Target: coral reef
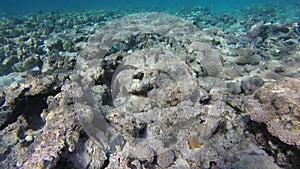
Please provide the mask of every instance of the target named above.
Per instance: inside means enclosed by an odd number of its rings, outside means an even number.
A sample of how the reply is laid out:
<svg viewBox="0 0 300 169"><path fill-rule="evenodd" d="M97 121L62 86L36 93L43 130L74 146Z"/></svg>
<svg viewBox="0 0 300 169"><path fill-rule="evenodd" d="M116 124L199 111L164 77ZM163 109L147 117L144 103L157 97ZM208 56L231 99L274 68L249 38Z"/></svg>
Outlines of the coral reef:
<svg viewBox="0 0 300 169"><path fill-rule="evenodd" d="M275 157L277 159L280 166L289 166L286 168L292 168L299 165L294 157L289 157L289 155L296 156L299 152L299 133L299 107L298 109L299 101L299 79L289 78L284 78L276 82L271 82L267 83L257 91L254 95L245 97L235 96L227 98L228 103L250 116L250 119L255 121L256 126L260 124L261 128L265 128L265 132L260 132L264 129L258 129L254 125L250 128L254 127L256 131L252 131L257 135L260 145L269 148L268 153Z"/></svg>
<svg viewBox="0 0 300 169"><path fill-rule="evenodd" d="M165 11L170 13L145 12L152 9L134 9L126 11L118 10L90 12L55 12L17 17L1 16L0 29L0 136L0 168L130 168L171 168L256 168L285 169L300 168L299 156L300 152L299 116L300 48L299 42L300 36L298 21L289 19L298 10L286 12L276 6L252 6L242 10L243 15L233 15L229 13L214 13L211 9L203 7L187 8Z"/></svg>

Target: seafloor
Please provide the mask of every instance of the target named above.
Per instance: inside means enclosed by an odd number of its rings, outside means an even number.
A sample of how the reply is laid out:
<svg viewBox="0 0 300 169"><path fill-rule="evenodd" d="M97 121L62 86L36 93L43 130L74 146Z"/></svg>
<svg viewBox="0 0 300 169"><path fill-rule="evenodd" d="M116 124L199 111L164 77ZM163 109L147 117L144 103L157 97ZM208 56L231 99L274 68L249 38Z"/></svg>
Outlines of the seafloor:
<svg viewBox="0 0 300 169"><path fill-rule="evenodd" d="M255 169L291 169L300 168L300 9L300 4L286 7L270 6L250 6L233 13L225 12L214 12L208 8L202 7L171 9L142 9L95 11L38 13L24 16L7 16L1 13L0 25L0 168L60 168L82 169L86 168L135 169L149 168L194 169L228 169L232 168Z"/></svg>

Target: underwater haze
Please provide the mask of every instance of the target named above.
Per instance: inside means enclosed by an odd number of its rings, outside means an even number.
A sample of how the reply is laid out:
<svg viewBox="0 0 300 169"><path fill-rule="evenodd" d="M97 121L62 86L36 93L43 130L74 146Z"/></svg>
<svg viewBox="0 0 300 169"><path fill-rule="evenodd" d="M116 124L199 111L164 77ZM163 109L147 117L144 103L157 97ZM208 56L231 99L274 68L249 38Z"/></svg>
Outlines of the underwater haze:
<svg viewBox="0 0 300 169"><path fill-rule="evenodd" d="M299 1L295 0L286 0L288 1L280 0L242 0L244 1L236 0L216 0L212 1L200 0L168 0L164 1L158 0L62 0L39 0L1 0L0 12L3 12L9 15L18 15L30 13L36 13L54 11L70 11L93 10L121 9L128 8L164 8L197 6L210 7L214 11L226 11L228 12L236 10L241 7L256 5L269 4L278 6L285 5L290 5Z"/></svg>

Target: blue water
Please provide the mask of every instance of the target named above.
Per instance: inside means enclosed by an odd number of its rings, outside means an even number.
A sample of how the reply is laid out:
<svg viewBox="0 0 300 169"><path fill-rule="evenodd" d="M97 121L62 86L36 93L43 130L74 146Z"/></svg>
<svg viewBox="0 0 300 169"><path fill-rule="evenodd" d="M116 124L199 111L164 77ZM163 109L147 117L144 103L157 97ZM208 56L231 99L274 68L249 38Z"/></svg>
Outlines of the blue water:
<svg viewBox="0 0 300 169"><path fill-rule="evenodd" d="M133 8L167 8L197 6L210 7L214 11L230 12L231 11L240 10L240 8L257 4L270 4L278 6L296 4L300 0L234 0L216 0L212 1L204 0L164 0L166 1L158 0L0 0L0 12L4 13L7 15L20 15L24 14L41 12L58 11L71 11L94 10L98 10Z"/></svg>

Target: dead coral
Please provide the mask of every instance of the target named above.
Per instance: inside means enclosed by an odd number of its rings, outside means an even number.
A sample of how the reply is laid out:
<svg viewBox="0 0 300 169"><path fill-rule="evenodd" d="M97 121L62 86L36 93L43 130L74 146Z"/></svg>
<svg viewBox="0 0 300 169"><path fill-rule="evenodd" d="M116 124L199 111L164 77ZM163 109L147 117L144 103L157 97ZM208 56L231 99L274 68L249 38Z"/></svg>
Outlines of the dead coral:
<svg viewBox="0 0 300 169"><path fill-rule="evenodd" d="M79 137L79 133L80 129L76 120L75 115L73 111L69 105L72 101L66 92L62 92L54 97L49 97L48 100L49 109L43 112L45 119L46 123L40 136L37 137L35 141L31 146L32 150L25 153L22 159L19 159L19 167L26 168L50 168L54 167L59 159L60 156L66 148L69 152L73 152L75 148L75 144Z"/></svg>
<svg viewBox="0 0 300 169"><path fill-rule="evenodd" d="M300 79L286 78L276 83L267 83L255 93L254 98L249 97L247 100L245 111L250 114L251 119L258 122L262 122L266 124L268 129L271 134L279 138L279 139L287 144L300 146L300 121L299 123L300 115Z"/></svg>

